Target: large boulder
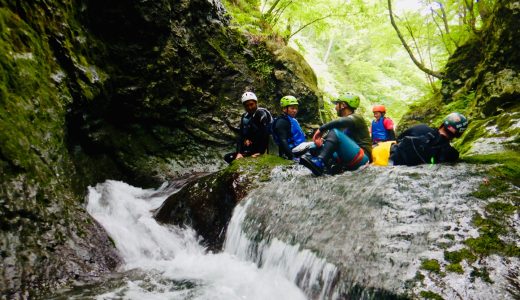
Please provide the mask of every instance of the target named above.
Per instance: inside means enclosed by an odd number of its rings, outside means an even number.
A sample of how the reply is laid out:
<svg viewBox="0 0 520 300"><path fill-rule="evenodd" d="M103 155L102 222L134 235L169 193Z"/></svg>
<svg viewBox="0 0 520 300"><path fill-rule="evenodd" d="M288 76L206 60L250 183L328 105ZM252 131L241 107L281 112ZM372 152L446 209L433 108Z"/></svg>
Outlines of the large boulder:
<svg viewBox="0 0 520 300"><path fill-rule="evenodd" d="M205 245L212 250L221 250L226 234L227 226L234 208L250 191L258 187L264 182L268 182L273 168L290 165L292 161L285 160L279 157L270 155L263 155L258 158L246 158L234 161L232 165L218 172L204 176L191 182L167 199L155 212L155 219L162 223L173 224L181 226L188 225L195 229L202 238Z"/></svg>

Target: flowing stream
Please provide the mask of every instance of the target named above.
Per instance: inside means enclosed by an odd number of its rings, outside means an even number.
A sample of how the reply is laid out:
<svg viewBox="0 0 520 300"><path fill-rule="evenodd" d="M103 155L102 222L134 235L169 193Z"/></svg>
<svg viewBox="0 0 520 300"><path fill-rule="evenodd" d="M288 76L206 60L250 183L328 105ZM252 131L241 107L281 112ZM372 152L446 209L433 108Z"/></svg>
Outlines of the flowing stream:
<svg viewBox="0 0 520 300"><path fill-rule="evenodd" d="M67 298L83 299L87 297L97 299L305 299L305 295L296 285L274 270L260 269L253 263L241 260L235 256L227 253L209 253L200 245L195 233L191 228L182 229L178 227L159 225L152 216L152 211L159 206L174 190L170 190L166 185L157 190L143 190L118 181L107 181L89 189L87 211L104 226L115 243L125 262L120 274L107 280L104 284L80 288L77 293L68 293Z"/></svg>
<svg viewBox="0 0 520 300"><path fill-rule="evenodd" d="M318 178L311 176L307 170L297 166L287 169L274 169L271 181L250 193L235 209L228 228L224 249L221 253L211 253L201 246L193 229L157 224L152 211L177 189L166 184L156 190L144 190L118 181L107 181L89 189L87 210L108 232L125 261L119 273L91 286L81 286L64 294L69 299L339 299L395 298L411 290L430 290L453 299L508 299L508 270L519 270L519 259L503 260L494 256L475 263L481 266L493 265L491 276L495 284L490 286L480 281L470 282L462 274L426 275L419 286L409 282L420 270L421 259L436 259L442 261L443 251L460 249L462 240L479 234L470 224L473 212L481 211L482 203L469 194L483 180L477 167L460 164L456 166L367 168L356 172Z"/></svg>

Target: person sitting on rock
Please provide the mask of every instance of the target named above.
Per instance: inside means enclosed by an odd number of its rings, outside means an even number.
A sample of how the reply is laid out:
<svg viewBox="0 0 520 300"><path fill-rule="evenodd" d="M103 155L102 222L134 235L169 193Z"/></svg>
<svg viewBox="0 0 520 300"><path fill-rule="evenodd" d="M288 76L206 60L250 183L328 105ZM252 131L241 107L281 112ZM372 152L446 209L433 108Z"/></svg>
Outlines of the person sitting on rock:
<svg viewBox="0 0 520 300"><path fill-rule="evenodd" d="M266 152L268 148L269 138L269 127L272 121L271 113L265 108L258 107L257 103L258 101L257 96L252 92L245 92L240 99L245 111L241 118L239 132L239 136L235 152L229 153L224 156L224 160L228 163L230 163L234 160L249 156L256 157Z"/></svg>
<svg viewBox="0 0 520 300"><path fill-rule="evenodd" d="M305 141L305 135L298 122L295 118L298 112L298 101L294 96L288 95L281 98L280 103L283 113L282 115L274 119L272 126L273 138L279 149L279 156L288 159L294 159L295 156L292 151L296 147Z"/></svg>
<svg viewBox="0 0 520 300"><path fill-rule="evenodd" d="M348 170L355 170L371 161L371 155L372 145L367 123L363 117L354 111L360 106L360 97L351 93L346 93L334 101L337 113L340 118L332 121L321 126L316 132L313 137L314 142L318 148L315 155L309 153L301 157L300 163L310 169L314 175L319 176L326 172L333 174ZM323 141L323 134L328 131L328 133Z"/></svg>
<svg viewBox="0 0 520 300"><path fill-rule="evenodd" d="M423 164L431 164L451 162L457 161L459 157L459 152L450 145L450 141L462 135L467 128L469 122L465 116L457 112L453 112L446 116L438 129L432 128L424 124L415 125L401 133L398 137L396 142L383 142L373 149L373 153L374 165L386 166L387 165L402 165L413 166Z"/></svg>
<svg viewBox="0 0 520 300"><path fill-rule="evenodd" d="M372 120L370 132L371 132L373 146L380 142L389 141L395 140L395 136L394 125L393 121L389 118L385 117L386 109L384 105L374 105L372 109L375 120Z"/></svg>

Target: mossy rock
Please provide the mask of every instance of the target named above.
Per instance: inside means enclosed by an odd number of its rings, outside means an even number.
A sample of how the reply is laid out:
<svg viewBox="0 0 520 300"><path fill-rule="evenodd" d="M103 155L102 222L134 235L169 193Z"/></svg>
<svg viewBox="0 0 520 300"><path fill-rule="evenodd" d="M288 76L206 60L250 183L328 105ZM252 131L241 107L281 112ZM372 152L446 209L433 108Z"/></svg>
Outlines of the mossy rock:
<svg viewBox="0 0 520 300"><path fill-rule="evenodd" d="M228 223L231 217L233 209L249 192L259 185L269 180L272 169L279 166L289 166L294 162L272 155L262 155L257 158L245 158L235 161L228 167L215 173L202 176L193 180L176 193L171 196L155 211L155 219L163 223L169 223L182 226L187 225L195 229L203 238L206 245L213 250L218 250L222 247Z"/></svg>

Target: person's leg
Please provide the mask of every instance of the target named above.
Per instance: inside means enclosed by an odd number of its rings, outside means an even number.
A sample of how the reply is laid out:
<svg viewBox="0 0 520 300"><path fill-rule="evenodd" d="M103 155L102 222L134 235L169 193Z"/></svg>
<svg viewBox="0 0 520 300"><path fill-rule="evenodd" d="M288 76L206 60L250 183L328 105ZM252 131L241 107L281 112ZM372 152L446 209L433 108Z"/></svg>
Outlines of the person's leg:
<svg viewBox="0 0 520 300"><path fill-rule="evenodd" d="M337 147L338 143L335 131L329 131L326 137L322 147L316 149L316 155L305 155L300 158L300 164L305 166L312 171L315 176L321 176L324 172L327 165L328 160L331 159Z"/></svg>
<svg viewBox="0 0 520 300"><path fill-rule="evenodd" d="M339 158L344 168L348 170L355 170L364 165L369 161L369 157L364 152L353 140L342 132L337 129L335 129L330 132L334 132L337 143L336 151Z"/></svg>
<svg viewBox="0 0 520 300"><path fill-rule="evenodd" d="M333 155L336 151L338 147L339 142L337 134L338 129L334 129L334 130L329 131L326 137L322 147L319 149L319 153L317 156L323 160L325 162L327 162Z"/></svg>

